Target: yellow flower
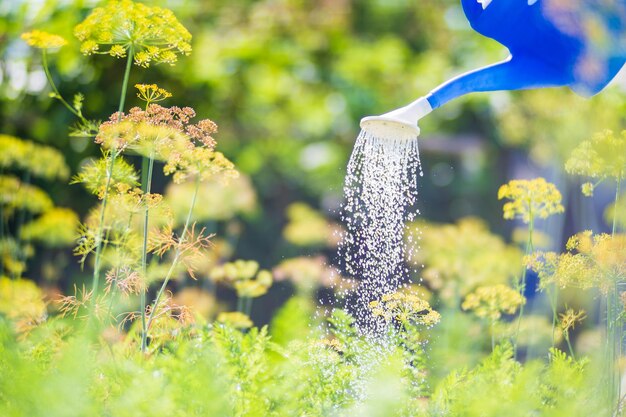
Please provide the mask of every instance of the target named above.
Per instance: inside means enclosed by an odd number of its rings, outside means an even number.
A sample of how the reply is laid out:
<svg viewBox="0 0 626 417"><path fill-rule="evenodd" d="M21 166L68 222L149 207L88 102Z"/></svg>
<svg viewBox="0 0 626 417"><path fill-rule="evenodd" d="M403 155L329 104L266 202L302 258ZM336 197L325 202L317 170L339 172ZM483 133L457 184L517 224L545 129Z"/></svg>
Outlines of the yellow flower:
<svg viewBox="0 0 626 417"><path fill-rule="evenodd" d="M67 44L67 41L61 36L38 30L35 30L21 34L21 37L27 44L33 47L41 49L59 48Z"/></svg>
<svg viewBox="0 0 626 417"><path fill-rule="evenodd" d="M239 312L223 312L218 315L217 320L218 322L231 325L233 327L240 329L246 329L252 327L254 323L252 321L249 316L243 313Z"/></svg>
<svg viewBox="0 0 626 417"><path fill-rule="evenodd" d="M545 218L551 215L564 212L564 208L561 203L562 196L554 184L548 182L543 178L537 178L532 180L512 180L508 183L501 186L498 192L498 199L508 199L512 201L503 204L504 219L510 219L521 218L525 224L538 217Z"/></svg>
<svg viewBox="0 0 626 417"><path fill-rule="evenodd" d="M77 229L79 224L79 220L77 214L71 210L66 208L53 208L38 218L23 226L19 236L23 239L34 240L42 242L50 247L62 247L74 243L78 236Z"/></svg>
<svg viewBox="0 0 626 417"><path fill-rule="evenodd" d="M493 321L500 319L503 314L514 314L520 306L524 305L526 300L520 293L505 285L499 284L499 285L479 287L467 296L462 304L463 310L472 310L478 317L487 318Z"/></svg>
<svg viewBox="0 0 626 417"><path fill-rule="evenodd" d="M577 234L568 240L567 247L568 252L561 254L550 252L538 252L526 258L525 262L527 266L537 272L540 280L540 288L545 288L552 283L562 288L577 288L582 289L599 288L604 294L617 282L626 279L626 235L620 234L613 236L606 234L594 235L589 231Z"/></svg>
<svg viewBox="0 0 626 417"><path fill-rule="evenodd" d="M43 321L46 317L47 308L41 291L34 282L22 279L14 280L0 276L0 313L12 320L20 331L26 330Z"/></svg>
<svg viewBox="0 0 626 417"><path fill-rule="evenodd" d="M590 141L585 141L575 148L570 157L566 163L565 168L568 173L600 179L608 178L621 179L626 178L626 130L622 131L620 135L616 135L610 130L606 130L593 136Z"/></svg>
<svg viewBox="0 0 626 417"><path fill-rule="evenodd" d="M238 260L213 268L210 273L210 278L215 281L224 283L232 287L236 290L239 297L255 298L265 294L273 283L273 277L270 271L264 270L259 270L259 264L255 261Z"/></svg>
<svg viewBox="0 0 626 417"><path fill-rule="evenodd" d="M66 179L69 174L69 168L66 163L63 154L54 148L38 144L34 142L23 140L12 136L0 134L0 168L7 169L15 168L27 171L34 176L50 180L57 179Z"/></svg>
<svg viewBox="0 0 626 417"><path fill-rule="evenodd" d="M139 91L137 95L140 99L148 104L165 100L166 99L172 97L172 94L166 90L157 86L156 84L136 84L135 86Z"/></svg>
<svg viewBox="0 0 626 417"><path fill-rule="evenodd" d="M161 63L174 64L179 54L188 55L191 50L191 35L187 30L176 18L171 10L158 7L152 7L129 0L112 0L103 7L98 7L81 23L75 27L74 34L82 42L81 52L88 54L98 53L100 46L107 46L110 50L102 52L120 58L126 56L130 49L134 55L134 63L140 66L147 67L152 63Z"/></svg>
<svg viewBox="0 0 626 417"><path fill-rule="evenodd" d="M431 308L430 304L414 293L400 290L400 291L383 295L380 300L374 300L369 303L369 307L374 317L379 317L387 321L395 320L403 324L411 322L417 324L428 326L432 326L436 324L440 321L440 314Z"/></svg>
<svg viewBox="0 0 626 417"><path fill-rule="evenodd" d="M283 231L283 235L286 240L291 243L298 246L326 246L333 241L332 236L334 229L326 218L320 213L305 203L297 202L288 206L287 211L288 222Z"/></svg>

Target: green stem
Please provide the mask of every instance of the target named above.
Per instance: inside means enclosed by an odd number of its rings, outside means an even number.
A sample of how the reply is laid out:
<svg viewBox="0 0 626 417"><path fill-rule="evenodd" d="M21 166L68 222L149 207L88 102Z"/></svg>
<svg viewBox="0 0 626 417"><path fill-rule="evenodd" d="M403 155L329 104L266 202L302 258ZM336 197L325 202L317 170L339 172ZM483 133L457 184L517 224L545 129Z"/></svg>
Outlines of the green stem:
<svg viewBox="0 0 626 417"><path fill-rule="evenodd" d="M242 314L244 311L244 298L240 296L238 296L237 301L237 311L241 312Z"/></svg>
<svg viewBox="0 0 626 417"><path fill-rule="evenodd" d="M530 216L528 238L525 250L525 256L527 256L534 251L533 239L534 225L534 217L531 209ZM524 310L525 304L521 304L518 316L513 349L514 347L515 357L517 357L517 349L519 334L521 326L521 321L524 314ZM526 276L527 268L524 266L522 270L520 281L520 294L523 298L524 296L526 285Z"/></svg>
<svg viewBox="0 0 626 417"><path fill-rule="evenodd" d="M491 343L492 353L495 349L495 325L496 321L492 319L491 324Z"/></svg>
<svg viewBox="0 0 626 417"><path fill-rule="evenodd" d="M617 222L618 204L621 188L621 176L617 178L616 192L615 197L615 205L613 218L612 227L612 237L614 237L616 233L617 227Z"/></svg>
<svg viewBox="0 0 626 417"><path fill-rule="evenodd" d="M151 153L150 158L142 157L142 188L144 192L144 196L151 192L151 185L153 173L154 159L154 153ZM144 280L146 279L147 265L148 228L149 224L149 208L144 200L145 207L144 212L143 237L142 258L142 262L141 266L142 270L142 276ZM141 347L142 352L145 352L147 347L147 332L146 309L146 294L147 288L142 288L140 297L141 309L142 330Z"/></svg>
<svg viewBox="0 0 626 417"><path fill-rule="evenodd" d="M571 344L568 330L565 330L564 333L564 337L566 341L569 351L571 357L575 360L575 357L574 350ZM553 344L554 346L554 341Z"/></svg>
<svg viewBox="0 0 626 417"><path fill-rule="evenodd" d="M47 53L44 48L42 51L42 65L47 79L54 93L56 98L72 113L82 121L86 123L86 120L80 111L78 111L65 100L61 95L53 80L49 70L47 59Z"/></svg>
<svg viewBox="0 0 626 417"><path fill-rule="evenodd" d="M102 241L102 235L104 231L104 223L109 191L113 174L115 160L117 156L116 150L112 148L107 165L106 181L99 218L98 230L96 237L96 242L94 268L92 280L93 301L92 306L96 304L99 288L99 284L102 250L103 246ZM128 53L128 58L123 80L119 106L118 109L118 121L121 121L121 112L123 111L132 61L133 53L132 49Z"/></svg>
<svg viewBox="0 0 626 417"><path fill-rule="evenodd" d="M185 239L191 220L192 213L195 206L200 184L200 178L196 176L194 192L191 203L184 226L182 233L177 246L174 258L162 285L159 290L152 306L146 327L146 333L148 332L154 319L161 298L171 278L175 268L182 253L181 249Z"/></svg>

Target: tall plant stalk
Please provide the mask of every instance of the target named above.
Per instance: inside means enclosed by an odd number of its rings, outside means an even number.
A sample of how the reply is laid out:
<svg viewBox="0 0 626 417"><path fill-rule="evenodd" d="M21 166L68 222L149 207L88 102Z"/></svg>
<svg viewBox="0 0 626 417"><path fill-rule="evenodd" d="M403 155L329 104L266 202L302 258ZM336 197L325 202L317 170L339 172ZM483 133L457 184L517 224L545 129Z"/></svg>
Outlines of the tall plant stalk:
<svg viewBox="0 0 626 417"><path fill-rule="evenodd" d="M190 225L192 213L196 203L200 182L199 176L197 176L195 180L195 185L190 207L186 219L183 230L176 248L175 254L169 269L152 305L146 326L146 338L156 314L161 299L177 265L181 255L182 255L182 247L185 242L188 229ZM145 347L142 345L142 351L145 351Z"/></svg>
<svg viewBox="0 0 626 417"><path fill-rule="evenodd" d="M531 209L529 215L529 220L528 237L525 250L525 256L527 256L534 251L533 237L534 227L534 216ZM524 312L524 304L521 304L517 320L516 332L515 333L514 348L515 356L517 356L517 349L519 334L521 326L521 322ZM527 268L524 266L522 269L520 280L520 289L519 287L520 294L523 298L525 292L526 286L526 280ZM530 208L533 205L529 204Z"/></svg>
<svg viewBox="0 0 626 417"><path fill-rule="evenodd" d="M152 152L149 158L142 157L142 190L146 196L151 190L154 161L154 152ZM149 213L149 209L146 203L144 210L143 241L141 266L143 279L146 280L147 264ZM141 349L145 352L147 345L147 331L146 308L146 294L147 288L141 290L140 297L142 330L141 345Z"/></svg>
<svg viewBox="0 0 626 417"><path fill-rule="evenodd" d="M98 229L96 234L94 267L92 279L92 286L94 305L97 298L99 288L99 284L101 263L102 251L103 247L102 236L104 232L104 224L110 186L113 174L114 166L117 156L117 152L114 147L108 156L107 164L106 181L99 217ZM118 121L121 120L121 113L124 108L133 56L133 50L131 47L128 52L128 56L123 80L120 99L118 109Z"/></svg>
<svg viewBox="0 0 626 417"><path fill-rule="evenodd" d="M621 318L618 312L618 304L619 306L617 284L616 280L610 287L607 295L606 306L606 331L607 335L606 354L608 377L608 397L611 404L616 404L620 395L621 387L619 374L616 368L616 363L621 353L621 338L617 339L619 334L618 328L621 324ZM611 235L614 239L617 231L617 205L619 200L621 189L621 175L616 180L615 207L612 224L612 231Z"/></svg>

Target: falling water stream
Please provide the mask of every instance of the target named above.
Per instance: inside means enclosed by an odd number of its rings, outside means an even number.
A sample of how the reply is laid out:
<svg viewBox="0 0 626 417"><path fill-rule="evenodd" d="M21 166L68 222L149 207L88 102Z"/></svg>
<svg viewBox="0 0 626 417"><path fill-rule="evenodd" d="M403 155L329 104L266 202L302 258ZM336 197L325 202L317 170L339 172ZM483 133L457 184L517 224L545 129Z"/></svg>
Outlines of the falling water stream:
<svg viewBox="0 0 626 417"><path fill-rule="evenodd" d="M358 285L342 295L347 310L355 316L359 330L365 334L380 334L382 323L372 316L368 306L371 301L378 300L385 294L394 292L408 280L409 272L405 262L408 242L412 237L406 235L406 224L414 219L418 212L416 207L418 177L422 175L418 146L416 138L381 138L362 131L358 137L349 162L344 187L345 200L342 209L342 220L346 227L338 252L339 267L349 276L354 277Z"/></svg>

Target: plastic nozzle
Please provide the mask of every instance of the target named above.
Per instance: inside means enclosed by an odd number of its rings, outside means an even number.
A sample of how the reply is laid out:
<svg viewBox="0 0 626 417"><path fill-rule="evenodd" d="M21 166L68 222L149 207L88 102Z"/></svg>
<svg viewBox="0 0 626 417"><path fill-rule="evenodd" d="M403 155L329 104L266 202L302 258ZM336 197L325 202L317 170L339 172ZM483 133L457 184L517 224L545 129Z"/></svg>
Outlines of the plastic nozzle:
<svg viewBox="0 0 626 417"><path fill-rule="evenodd" d="M378 137L401 138L415 138L420 135L420 130L417 124L418 120L432 112L432 106L426 97L423 97L406 106L378 116L369 116L362 119L360 123L361 128L371 134Z"/></svg>

